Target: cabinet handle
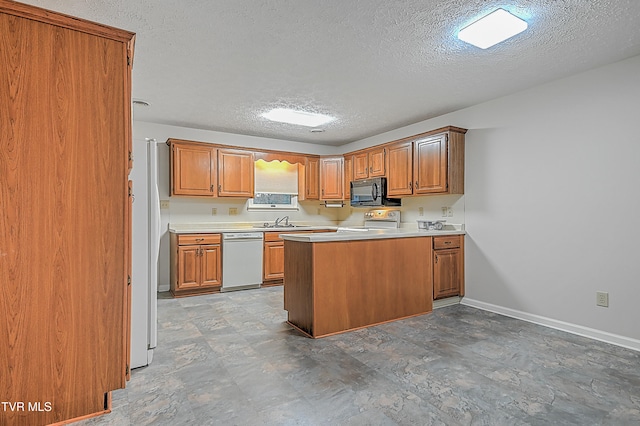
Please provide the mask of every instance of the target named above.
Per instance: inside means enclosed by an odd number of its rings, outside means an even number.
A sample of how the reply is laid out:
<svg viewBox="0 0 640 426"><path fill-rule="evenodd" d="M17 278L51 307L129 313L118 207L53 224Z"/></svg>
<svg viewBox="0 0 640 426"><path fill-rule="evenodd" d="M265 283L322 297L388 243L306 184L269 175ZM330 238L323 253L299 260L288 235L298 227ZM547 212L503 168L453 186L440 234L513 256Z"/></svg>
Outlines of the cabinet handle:
<svg viewBox="0 0 640 426"><path fill-rule="evenodd" d="M195 242L196 241L204 241L204 238L196 238Z"/></svg>
<svg viewBox="0 0 640 426"><path fill-rule="evenodd" d="M218 187L218 192L221 192L221 184L219 184Z"/></svg>
<svg viewBox="0 0 640 426"><path fill-rule="evenodd" d="M370 167L369 170L370 173L372 173L372 167Z"/></svg>
<svg viewBox="0 0 640 426"><path fill-rule="evenodd" d="M437 265L438 261L438 257L439 256L435 255L435 262Z"/></svg>
<svg viewBox="0 0 640 426"><path fill-rule="evenodd" d="M417 190L418 186L418 181L416 181L415 183L415 187Z"/></svg>
<svg viewBox="0 0 640 426"><path fill-rule="evenodd" d="M210 187L210 192L214 192L214 186L213 183Z"/></svg>
<svg viewBox="0 0 640 426"><path fill-rule="evenodd" d="M408 188L411 189L412 189L412 184L411 180L408 184Z"/></svg>
<svg viewBox="0 0 640 426"><path fill-rule="evenodd" d="M444 244L447 245L451 244L451 241L445 241Z"/></svg>

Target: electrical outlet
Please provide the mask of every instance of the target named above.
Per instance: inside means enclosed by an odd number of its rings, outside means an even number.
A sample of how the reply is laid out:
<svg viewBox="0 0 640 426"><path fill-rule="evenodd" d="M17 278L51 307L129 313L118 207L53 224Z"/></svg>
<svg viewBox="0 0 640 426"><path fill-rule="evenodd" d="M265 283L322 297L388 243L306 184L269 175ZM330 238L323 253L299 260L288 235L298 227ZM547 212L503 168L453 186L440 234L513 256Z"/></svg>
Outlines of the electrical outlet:
<svg viewBox="0 0 640 426"><path fill-rule="evenodd" d="M229 209L229 213L230 217L232 215L237 215L238 213L238 209L234 207L230 207Z"/></svg>
<svg viewBox="0 0 640 426"><path fill-rule="evenodd" d="M448 208L446 207L441 207L441 212L442 212L441 216L444 217L448 216L447 215Z"/></svg>
<svg viewBox="0 0 640 426"><path fill-rule="evenodd" d="M596 294L596 304L597 306L608 307L609 305L609 300L608 293L606 292L597 291Z"/></svg>
<svg viewBox="0 0 640 426"><path fill-rule="evenodd" d="M160 209L169 209L170 203L170 201L168 200L160 200Z"/></svg>
<svg viewBox="0 0 640 426"><path fill-rule="evenodd" d="M217 208L212 208L212 215L215 215L213 216L217 215Z"/></svg>
<svg viewBox="0 0 640 426"><path fill-rule="evenodd" d="M418 215L420 216L424 216L424 209L423 207L419 207L418 210Z"/></svg>
<svg viewBox="0 0 640 426"><path fill-rule="evenodd" d="M453 211L452 207L447 207L447 217L453 217Z"/></svg>

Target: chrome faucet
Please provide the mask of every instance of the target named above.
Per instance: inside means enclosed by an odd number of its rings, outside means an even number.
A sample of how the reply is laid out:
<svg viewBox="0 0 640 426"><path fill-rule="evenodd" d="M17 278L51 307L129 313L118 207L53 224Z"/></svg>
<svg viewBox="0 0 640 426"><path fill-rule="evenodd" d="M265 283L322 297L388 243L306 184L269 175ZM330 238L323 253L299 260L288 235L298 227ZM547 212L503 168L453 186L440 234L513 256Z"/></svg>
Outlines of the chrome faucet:
<svg viewBox="0 0 640 426"><path fill-rule="evenodd" d="M283 226L289 226L289 216L285 216L281 218L277 218L275 221L275 227L281 226L281 224L283 221L285 222Z"/></svg>

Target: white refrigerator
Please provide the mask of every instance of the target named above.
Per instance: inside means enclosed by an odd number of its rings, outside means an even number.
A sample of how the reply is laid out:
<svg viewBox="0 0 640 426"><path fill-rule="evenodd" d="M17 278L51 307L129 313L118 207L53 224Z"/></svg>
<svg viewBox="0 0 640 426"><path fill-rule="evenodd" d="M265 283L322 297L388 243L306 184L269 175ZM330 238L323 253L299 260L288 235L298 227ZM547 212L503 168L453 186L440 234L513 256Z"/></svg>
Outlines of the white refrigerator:
<svg viewBox="0 0 640 426"><path fill-rule="evenodd" d="M150 139L145 142L133 140L133 167L131 173L134 197L132 215L132 285L131 340L131 354L130 365L131 369L145 366L151 363L153 356L153 352L157 342L157 302L158 280L158 261L161 231L160 226L160 203L157 183L158 179L158 164L157 143L154 139Z"/></svg>

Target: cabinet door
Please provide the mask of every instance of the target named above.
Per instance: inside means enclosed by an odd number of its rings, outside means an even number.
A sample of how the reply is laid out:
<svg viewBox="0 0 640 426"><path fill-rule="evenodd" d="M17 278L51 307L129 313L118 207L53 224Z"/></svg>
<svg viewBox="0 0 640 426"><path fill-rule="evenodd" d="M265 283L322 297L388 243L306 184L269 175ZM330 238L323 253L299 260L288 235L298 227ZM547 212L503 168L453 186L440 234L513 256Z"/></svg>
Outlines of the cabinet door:
<svg viewBox="0 0 640 426"><path fill-rule="evenodd" d="M413 157L412 153L413 149L412 142L405 142L392 145L387 148L387 171L387 192L389 196L411 195L413 192L413 162L412 164Z"/></svg>
<svg viewBox="0 0 640 426"><path fill-rule="evenodd" d="M443 250L434 250L434 273L434 299L452 296L459 295L461 291L462 273L462 253L461 249L447 249Z"/></svg>
<svg viewBox="0 0 640 426"><path fill-rule="evenodd" d="M329 157L327 158L321 158L320 163L321 198L321 200L342 200L344 192L343 187L344 183L343 174L343 157Z"/></svg>
<svg viewBox="0 0 640 426"><path fill-rule="evenodd" d="M200 144L178 143L172 143L171 148L171 176L172 180L171 185L171 195L203 196L212 197L216 195L216 148L207 146Z"/></svg>
<svg viewBox="0 0 640 426"><path fill-rule="evenodd" d="M385 158L386 152L384 148L379 148L368 151L369 177L384 177L386 172L385 167Z"/></svg>
<svg viewBox="0 0 640 426"><path fill-rule="evenodd" d="M252 198L254 195L254 162L253 153L245 151L224 149L218 150L218 178L219 182L218 189L218 195L221 197L237 197Z"/></svg>
<svg viewBox="0 0 640 426"><path fill-rule="evenodd" d="M191 246L178 246L177 285L177 289L180 290L196 288L200 286L201 265L199 253L200 249L200 245L195 245Z"/></svg>
<svg viewBox="0 0 640 426"><path fill-rule="evenodd" d="M414 180L415 187L414 194L447 192L447 135L443 134L418 140L414 142Z"/></svg>
<svg viewBox="0 0 640 426"><path fill-rule="evenodd" d="M201 277L201 281L200 283L201 287L221 287L221 248L220 244L214 244L212 245L204 245L200 246Z"/></svg>
<svg viewBox="0 0 640 426"><path fill-rule="evenodd" d="M305 199L315 199L315 200L319 199L319 170L320 158L305 158L305 190L306 194Z"/></svg>
<svg viewBox="0 0 640 426"><path fill-rule="evenodd" d="M368 152L363 152L353 155L353 172L354 180L365 179L369 177L369 173Z"/></svg>
<svg viewBox="0 0 640 426"><path fill-rule="evenodd" d="M280 279L284 279L284 241L264 242L264 273L263 277L264 281Z"/></svg>
<svg viewBox="0 0 640 426"><path fill-rule="evenodd" d="M349 201L350 199L350 184L353 179L352 156L344 157L344 200Z"/></svg>

